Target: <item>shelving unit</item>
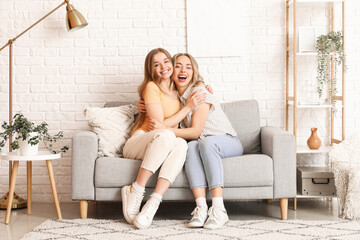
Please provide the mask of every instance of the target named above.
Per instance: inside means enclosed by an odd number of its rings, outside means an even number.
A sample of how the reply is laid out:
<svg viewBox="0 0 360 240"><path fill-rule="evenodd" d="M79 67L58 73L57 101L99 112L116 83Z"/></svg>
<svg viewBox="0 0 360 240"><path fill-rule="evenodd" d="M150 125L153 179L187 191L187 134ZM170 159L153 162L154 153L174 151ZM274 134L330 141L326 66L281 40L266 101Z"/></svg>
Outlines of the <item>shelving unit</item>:
<svg viewBox="0 0 360 240"><path fill-rule="evenodd" d="M286 3L286 130L289 131L289 123L290 119L289 110L292 109L293 117L292 119L293 123L293 133L297 138L297 118L298 120L297 111L299 109L312 109L314 112L317 109L327 109L330 111L331 119L330 129L328 129L330 132L330 145L341 142L341 140L334 138L334 120L335 122L333 107L333 101L341 102L341 106L340 106L342 114L341 119L341 137L343 141L345 137L345 67L344 63L342 66L341 85L342 83L341 95L337 96L331 96L331 103L326 105L306 104L298 104L298 91L297 86L301 79L298 79L297 73L297 59L303 57L312 56L316 57L317 53L315 52L297 52L297 28L298 30L297 22L297 18L302 16L297 16L297 4L301 5L304 4L315 8L320 4L329 4L331 9L330 20L330 28L333 32L335 28L335 3L342 3L342 26L341 24L343 48L345 52L345 0L287 0ZM306 146L299 145L297 148L297 154L302 154L325 153L329 152L331 148L330 146L323 146L318 150L311 150ZM293 76L293 93L289 92L290 84L290 58L292 58ZM334 78L334 60L332 56L331 61L331 78ZM292 43L290 43L290 19L293 21ZM294 200L294 211L297 207L296 197ZM332 84L329 88L334 89L334 85ZM290 17L290 13L292 10L292 16ZM340 75L339 77L339 83L340 81Z"/></svg>

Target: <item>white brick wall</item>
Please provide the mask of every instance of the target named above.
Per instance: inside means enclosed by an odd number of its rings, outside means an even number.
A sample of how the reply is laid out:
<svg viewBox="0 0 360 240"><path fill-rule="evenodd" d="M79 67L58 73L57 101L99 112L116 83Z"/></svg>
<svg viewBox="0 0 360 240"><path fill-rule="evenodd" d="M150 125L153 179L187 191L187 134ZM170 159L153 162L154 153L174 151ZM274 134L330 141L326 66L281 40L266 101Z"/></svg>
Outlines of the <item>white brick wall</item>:
<svg viewBox="0 0 360 240"><path fill-rule="evenodd" d="M80 31L72 33L67 32L64 25L65 7L60 9L16 41L14 48L14 111L21 111L30 119L38 122L46 120L54 132L64 130L66 138L63 142L70 144L72 136L77 132L88 129L87 124L82 115L82 111L85 106L101 106L107 101L133 100L137 98L136 87L142 80L144 58L148 51L156 47L164 47L172 54L186 51L186 37L185 0L79 0L71 1L89 22L88 26ZM200 70L206 81L212 85L217 96L223 101L247 99L255 99L259 101L261 116L261 125L274 125L285 128L285 0L243 0L243 9L239 11L243 18L241 25L248 27L248 36L244 36L244 51L242 56L227 58L198 58ZM358 56L360 52L360 2L356 0L346 0L346 47L348 70L346 77L346 134L360 133L360 85L359 81L360 63ZM0 42L1 46L56 6L62 1L35 0L0 0ZM54 168L60 201L71 201L71 149L60 161L54 161ZM52 201L51 189L49 184L45 163L36 163L33 167L33 201ZM8 120L8 49L0 52L0 121ZM317 24L327 24L326 16L328 11L317 11L304 9L298 22L306 25ZM0 161L0 196L8 191L8 162ZM22 198L26 196L26 169L24 164L20 164L19 175L17 182L16 191ZM310 117L299 130L300 140L305 143L310 132L309 127L313 124ZM319 131L322 137L328 133Z"/></svg>

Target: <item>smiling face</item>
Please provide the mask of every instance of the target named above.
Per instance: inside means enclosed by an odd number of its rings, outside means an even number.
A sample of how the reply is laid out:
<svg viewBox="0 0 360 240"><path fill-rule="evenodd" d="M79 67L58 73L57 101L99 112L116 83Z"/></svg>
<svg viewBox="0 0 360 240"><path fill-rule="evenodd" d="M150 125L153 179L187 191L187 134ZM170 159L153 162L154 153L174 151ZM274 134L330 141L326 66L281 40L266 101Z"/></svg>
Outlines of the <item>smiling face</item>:
<svg viewBox="0 0 360 240"><path fill-rule="evenodd" d="M160 52L155 55L154 54L152 66L154 72L161 80L170 79L171 76L173 72L173 65L171 61L163 52Z"/></svg>
<svg viewBox="0 0 360 240"><path fill-rule="evenodd" d="M191 82L193 77L193 67L190 58L186 56L182 55L182 56L177 57L175 61L175 68L173 78L177 88L178 88L179 92L184 89L186 89Z"/></svg>

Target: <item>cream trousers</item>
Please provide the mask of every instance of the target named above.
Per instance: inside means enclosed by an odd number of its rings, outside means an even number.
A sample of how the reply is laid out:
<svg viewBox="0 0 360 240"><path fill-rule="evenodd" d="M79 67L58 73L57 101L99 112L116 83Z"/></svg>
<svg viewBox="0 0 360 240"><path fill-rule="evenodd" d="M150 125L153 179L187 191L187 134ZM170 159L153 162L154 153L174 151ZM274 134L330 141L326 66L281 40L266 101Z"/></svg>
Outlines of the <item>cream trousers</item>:
<svg viewBox="0 0 360 240"><path fill-rule="evenodd" d="M159 129L148 132L141 130L137 130L127 141L123 149L123 153L125 158L142 160L141 168L146 169L154 173L161 167L158 178L159 177L166 179L172 183L183 167L186 157L188 147L186 141L181 138L177 138L172 131L164 129Z"/></svg>

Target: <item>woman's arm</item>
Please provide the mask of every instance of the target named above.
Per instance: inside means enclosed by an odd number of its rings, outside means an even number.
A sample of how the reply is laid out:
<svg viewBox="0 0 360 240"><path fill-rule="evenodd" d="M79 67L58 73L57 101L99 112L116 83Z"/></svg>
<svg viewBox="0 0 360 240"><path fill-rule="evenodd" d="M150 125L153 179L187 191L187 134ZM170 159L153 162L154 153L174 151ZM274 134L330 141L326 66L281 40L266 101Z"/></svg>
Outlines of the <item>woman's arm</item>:
<svg viewBox="0 0 360 240"><path fill-rule="evenodd" d="M188 98L185 106L178 112L172 116L164 120L164 124L167 126L173 127L179 124L187 115L189 113L195 109L196 107L205 102L206 98L206 93L199 93L203 90L198 90L194 92L188 97Z"/></svg>
<svg viewBox="0 0 360 240"><path fill-rule="evenodd" d="M160 112L157 106L152 106L151 104L147 104L145 112L147 112L149 108L151 112L148 112L149 117L157 120L169 127L176 127L186 116L190 112L196 108L196 107L205 102L206 98L206 93L201 93L200 95L201 90L197 90L199 91L196 91L191 94L186 102L186 105L178 112L172 116L164 120L164 116L163 112ZM139 112L144 112L142 107L141 100L136 105ZM157 114L161 114L161 116L157 116ZM150 130L152 130L151 127Z"/></svg>
<svg viewBox="0 0 360 240"><path fill-rule="evenodd" d="M146 113L146 108L145 101L141 99L139 100L138 101L136 106L139 113Z"/></svg>
<svg viewBox="0 0 360 240"><path fill-rule="evenodd" d="M202 132L208 117L210 110L210 106L212 106L208 103L206 103L202 105L193 113L191 121L191 127L187 128L179 129L175 128L169 129L174 132L177 137L179 137L190 140L198 139L200 136Z"/></svg>
<svg viewBox="0 0 360 240"><path fill-rule="evenodd" d="M141 99L137 101L137 105L136 106L139 113L141 112L142 113L146 113L146 110L145 101ZM213 94L213 90L211 86L212 85L205 85L205 87L207 90L208 91L212 94Z"/></svg>
<svg viewBox="0 0 360 240"><path fill-rule="evenodd" d="M193 110L199 105L205 102L206 98L206 93L204 93L200 94L201 90L192 93L189 97L187 101L185 106L178 112L174 115L166 119L164 119L163 123L167 126L171 126L169 127L175 126L184 119L187 115L187 114ZM146 106L144 101L140 99L137 103L137 108L138 112L146 113ZM157 120L162 121L162 120L157 119Z"/></svg>
<svg viewBox="0 0 360 240"><path fill-rule="evenodd" d="M179 137L190 140L197 139L199 138L202 132L204 127L207 120L211 105L207 103L206 103L202 105L195 111L194 112L192 116L191 127L182 129L172 128L167 127L163 124L155 119L151 119L149 128L152 129L161 129L165 128L170 130L174 132L177 137Z"/></svg>
<svg viewBox="0 0 360 240"><path fill-rule="evenodd" d="M162 107L162 105L156 103L146 104L146 111L149 117L150 118L162 122L167 126L172 127L176 127L178 124L180 122L186 117L188 113L194 109L199 105L205 102L206 98L206 93L199 94L201 90L192 93L189 97L185 106L177 113L171 117L166 119L164 119L164 115ZM153 130L150 126L149 130Z"/></svg>
<svg viewBox="0 0 360 240"><path fill-rule="evenodd" d="M150 104L146 104L146 111L150 119L154 119L158 121L163 122L164 120L164 115L162 105L157 103L152 103ZM151 130L153 129L148 129Z"/></svg>

